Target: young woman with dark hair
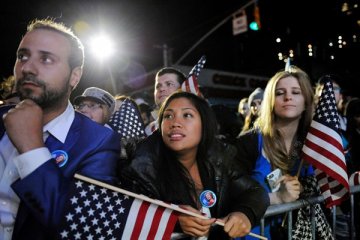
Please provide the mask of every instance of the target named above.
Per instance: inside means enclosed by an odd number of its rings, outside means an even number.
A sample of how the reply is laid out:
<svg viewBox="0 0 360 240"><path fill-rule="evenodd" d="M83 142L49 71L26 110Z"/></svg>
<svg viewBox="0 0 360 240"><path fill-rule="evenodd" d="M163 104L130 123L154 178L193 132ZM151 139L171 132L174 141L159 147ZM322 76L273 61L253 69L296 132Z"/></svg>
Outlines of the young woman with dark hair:
<svg viewBox="0 0 360 240"><path fill-rule="evenodd" d="M205 220L183 214L179 216L176 231L184 233L186 237L208 237L208 239L223 239L247 235L251 228L259 222L269 204L269 198L264 189L254 180L239 169L235 160L236 152L235 148L217 141L215 137L217 126L214 114L205 100L193 94L185 92L175 92L167 98L160 110L159 119L159 130L139 144L128 164L121 172L122 183L133 191L168 202L181 205L194 212L207 212L210 218ZM200 194L206 196L206 190L212 191L216 197L217 201L213 207L201 206ZM212 226L217 217L224 221L225 226Z"/></svg>

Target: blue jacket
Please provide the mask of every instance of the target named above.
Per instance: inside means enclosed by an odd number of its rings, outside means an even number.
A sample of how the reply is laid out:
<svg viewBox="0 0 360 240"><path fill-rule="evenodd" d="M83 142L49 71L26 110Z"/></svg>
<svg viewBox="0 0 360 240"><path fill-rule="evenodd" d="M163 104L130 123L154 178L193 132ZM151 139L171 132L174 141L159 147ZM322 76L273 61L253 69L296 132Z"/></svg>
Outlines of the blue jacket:
<svg viewBox="0 0 360 240"><path fill-rule="evenodd" d="M42 165L29 175L23 179L18 180L12 184L12 188L21 200L15 224L13 235L13 239L53 239L63 217L63 211L66 204L69 187L73 179L74 174L77 173L105 182L113 184L117 182L116 171L119 155L120 157L120 138L115 132L96 123L80 113L75 112L75 117L64 144L59 141L50 135L45 143L50 152L57 150L64 150L68 155L68 161L64 166L60 167L55 163L55 159L51 159ZM0 140L5 132L4 124L2 118L3 114L7 112L10 107L2 107L0 110Z"/></svg>

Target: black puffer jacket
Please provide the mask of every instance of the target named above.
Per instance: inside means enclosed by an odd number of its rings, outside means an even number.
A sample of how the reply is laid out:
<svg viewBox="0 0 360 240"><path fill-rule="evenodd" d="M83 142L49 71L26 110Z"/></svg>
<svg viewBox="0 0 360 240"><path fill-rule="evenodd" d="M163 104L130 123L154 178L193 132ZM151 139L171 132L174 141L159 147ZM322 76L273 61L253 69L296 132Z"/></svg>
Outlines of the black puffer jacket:
<svg viewBox="0 0 360 240"><path fill-rule="evenodd" d="M212 217L221 218L227 216L229 213L237 211L242 212L250 219L252 226L257 224L269 205L268 193L253 179L241 171L235 163L236 150L232 146L217 142L209 153L210 155L206 163L206 167L212 181L212 183L203 183L204 186L213 186L212 190L216 192L217 200L215 207L210 208ZM158 167L162 158L160 157L161 147L161 137L158 131L139 143L130 160L122 169L120 175L122 186L140 194L146 195L152 198L168 201L170 197L160 191L156 183L159 172ZM226 239L227 234L218 226L212 229L209 239ZM185 202L175 204L190 204Z"/></svg>

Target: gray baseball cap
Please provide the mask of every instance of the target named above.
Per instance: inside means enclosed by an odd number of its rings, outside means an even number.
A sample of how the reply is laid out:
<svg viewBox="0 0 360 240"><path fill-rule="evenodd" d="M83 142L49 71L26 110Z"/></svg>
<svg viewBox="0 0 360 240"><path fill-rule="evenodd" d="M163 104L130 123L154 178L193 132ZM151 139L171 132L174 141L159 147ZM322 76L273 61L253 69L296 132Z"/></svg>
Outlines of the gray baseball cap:
<svg viewBox="0 0 360 240"><path fill-rule="evenodd" d="M251 105L251 104L254 100L258 99L262 100L263 99L264 91L260 88L259 87L257 88L252 92L248 98L248 103L250 107Z"/></svg>
<svg viewBox="0 0 360 240"><path fill-rule="evenodd" d="M105 105L108 107L109 107L110 112L113 113L115 106L115 100L113 96L108 92L100 88L94 87L90 87L86 89L85 90L82 94L82 95L75 97L74 102L74 104L78 105L81 101L88 99L92 100Z"/></svg>

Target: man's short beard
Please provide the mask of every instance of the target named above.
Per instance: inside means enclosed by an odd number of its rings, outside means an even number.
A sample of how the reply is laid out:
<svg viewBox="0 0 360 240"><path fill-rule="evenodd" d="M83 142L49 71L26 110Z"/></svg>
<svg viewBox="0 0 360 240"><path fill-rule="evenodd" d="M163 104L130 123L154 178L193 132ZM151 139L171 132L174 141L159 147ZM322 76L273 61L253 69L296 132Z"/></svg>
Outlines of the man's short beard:
<svg viewBox="0 0 360 240"><path fill-rule="evenodd" d="M63 88L58 90L52 89L48 89L46 83L43 81L32 76L26 76L23 78L18 80L16 85L17 91L21 100L27 99L31 99L43 109L50 109L62 103L63 99L67 98L67 94L69 87L69 79L67 79L66 83L63 87ZM35 83L42 88L42 93L38 96L34 95L32 90L27 88L21 90L21 86L24 81L30 81Z"/></svg>

